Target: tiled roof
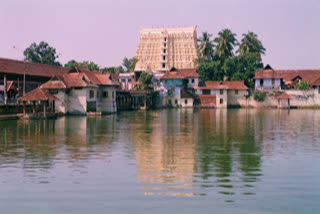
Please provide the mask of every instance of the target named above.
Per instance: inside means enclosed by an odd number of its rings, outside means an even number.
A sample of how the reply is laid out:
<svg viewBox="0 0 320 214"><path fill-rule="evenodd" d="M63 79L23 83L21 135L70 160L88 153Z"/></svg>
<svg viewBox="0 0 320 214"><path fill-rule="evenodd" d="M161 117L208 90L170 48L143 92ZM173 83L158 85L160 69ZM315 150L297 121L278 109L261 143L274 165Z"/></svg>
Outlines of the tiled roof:
<svg viewBox="0 0 320 214"><path fill-rule="evenodd" d="M320 78L320 69L318 70L292 70L273 70L271 67L267 69L263 69L255 73L255 79L278 78L283 79L283 80L286 84L290 84L295 78L300 77L302 81L310 81L311 85L316 84L316 80Z"/></svg>
<svg viewBox="0 0 320 214"><path fill-rule="evenodd" d="M111 86L115 86L119 85L117 82L112 79L110 73L101 73L103 72L85 70L85 69L81 70L77 69L79 70L71 70L69 73L58 76L55 77L46 83L41 86L41 88L51 89L68 88L73 88L92 87L96 87L100 85Z"/></svg>
<svg viewBox="0 0 320 214"><path fill-rule="evenodd" d="M40 86L41 89L60 89L67 88L66 84L61 80L51 80L47 82Z"/></svg>
<svg viewBox="0 0 320 214"><path fill-rule="evenodd" d="M205 81L203 86L195 87L193 88L198 89L225 89L242 90L247 90L248 88L244 85L244 81Z"/></svg>
<svg viewBox="0 0 320 214"><path fill-rule="evenodd" d="M184 79L187 78L180 73L181 72L176 71L169 71L165 73L160 79Z"/></svg>
<svg viewBox="0 0 320 214"><path fill-rule="evenodd" d="M192 69L193 68L189 69L179 69L178 72L180 72L183 76L187 78L194 77L200 77L200 75L198 74L196 69Z"/></svg>
<svg viewBox="0 0 320 214"><path fill-rule="evenodd" d="M20 61L17 60L0 58L0 73L23 75L25 70L26 75L29 76L54 77L53 76L57 75L61 75L68 72L70 69L62 67L35 63Z"/></svg>
<svg viewBox="0 0 320 214"><path fill-rule="evenodd" d="M175 69L171 69L171 70L165 73L160 79L186 79L192 77L199 77L201 76L197 73L196 69L178 69L180 70Z"/></svg>
<svg viewBox="0 0 320 214"><path fill-rule="evenodd" d="M199 100L199 106L206 107L215 107L216 105L216 95L197 95L197 97Z"/></svg>
<svg viewBox="0 0 320 214"><path fill-rule="evenodd" d="M291 98L287 93L283 92L283 93L276 97L279 99L290 99Z"/></svg>
<svg viewBox="0 0 320 214"><path fill-rule="evenodd" d="M311 85L316 86L320 86L320 77L316 79L310 83Z"/></svg>
<svg viewBox="0 0 320 214"><path fill-rule="evenodd" d="M26 94L22 97L17 100L22 101L44 101L53 100L57 100L59 99L52 95L48 92L40 88L37 88L33 90Z"/></svg>

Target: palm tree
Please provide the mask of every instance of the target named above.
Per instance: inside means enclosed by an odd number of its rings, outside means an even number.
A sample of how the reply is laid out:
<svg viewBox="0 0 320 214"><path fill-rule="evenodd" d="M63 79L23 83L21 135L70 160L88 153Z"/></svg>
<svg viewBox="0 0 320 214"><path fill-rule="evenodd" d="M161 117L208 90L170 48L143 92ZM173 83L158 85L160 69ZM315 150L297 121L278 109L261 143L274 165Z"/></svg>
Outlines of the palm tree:
<svg viewBox="0 0 320 214"><path fill-rule="evenodd" d="M236 37L236 34L232 33L230 29L224 29L218 33L219 36L214 39L215 45L215 52L220 59L225 59L233 56L233 50L234 46L238 45L238 43L235 37Z"/></svg>
<svg viewBox="0 0 320 214"><path fill-rule="evenodd" d="M243 34L243 38L241 41L241 43L238 50L236 51L240 53L240 55L244 54L253 53L265 54L265 50L266 50L263 46L260 40L258 39L256 34L252 32L248 32L248 34Z"/></svg>
<svg viewBox="0 0 320 214"><path fill-rule="evenodd" d="M197 40L199 43L199 58L201 58L209 60L213 57L213 41L210 40L210 36L211 38L212 36L213 35L206 32L203 32L201 37Z"/></svg>

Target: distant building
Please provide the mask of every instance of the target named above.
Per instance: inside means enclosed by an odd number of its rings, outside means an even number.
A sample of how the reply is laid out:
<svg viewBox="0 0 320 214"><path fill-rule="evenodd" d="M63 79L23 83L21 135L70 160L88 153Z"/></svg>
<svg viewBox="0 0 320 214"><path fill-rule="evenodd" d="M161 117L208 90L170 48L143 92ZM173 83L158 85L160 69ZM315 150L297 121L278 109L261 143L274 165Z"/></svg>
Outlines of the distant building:
<svg viewBox="0 0 320 214"><path fill-rule="evenodd" d="M303 81L308 81L313 88L318 88L320 85L320 70L275 70L268 64L265 68L255 73L255 90L280 90L293 89L298 82Z"/></svg>
<svg viewBox="0 0 320 214"><path fill-rule="evenodd" d="M192 87L197 86L199 82L199 75L195 69L179 69L173 68L167 72L160 78L162 83L162 89L160 90L161 102L161 106L173 106L192 107L194 102L194 97L192 93Z"/></svg>
<svg viewBox="0 0 320 214"><path fill-rule="evenodd" d="M245 86L244 81L206 81L199 86L193 87L194 91L197 96L198 105L202 107L216 107L218 108L232 106L246 106L246 97L248 94L248 88Z"/></svg>
<svg viewBox="0 0 320 214"><path fill-rule="evenodd" d="M195 25L194 27L182 28L156 28L148 29L142 28L140 31L139 42L136 51L135 57L138 60L135 67L135 71L139 71L156 70L166 71L174 67L178 69L191 68L196 68L195 62L197 58L197 28Z"/></svg>
<svg viewBox="0 0 320 214"><path fill-rule="evenodd" d="M117 111L116 104L116 88L118 85L111 77L110 73L104 73L96 71L92 71L76 68L70 69L66 74L56 76L36 89L27 94L18 100L23 101L36 101L42 98L39 96L46 92L54 96L54 112L64 114L85 114L89 112L113 113Z"/></svg>

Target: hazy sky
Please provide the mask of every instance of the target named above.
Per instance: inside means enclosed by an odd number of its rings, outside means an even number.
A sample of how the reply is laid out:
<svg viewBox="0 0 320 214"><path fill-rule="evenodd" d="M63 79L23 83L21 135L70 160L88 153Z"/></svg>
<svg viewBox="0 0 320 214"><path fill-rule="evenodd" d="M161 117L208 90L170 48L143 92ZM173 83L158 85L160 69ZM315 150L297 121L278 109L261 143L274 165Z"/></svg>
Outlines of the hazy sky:
<svg viewBox="0 0 320 214"><path fill-rule="evenodd" d="M137 46L140 26L148 27L157 26L198 26L198 37L203 31L207 31L215 36L224 28L229 28L237 35L237 39L241 41L241 36L249 30L255 32L267 50L263 60L265 64L269 63L273 67L277 69L294 68L300 69L305 68L320 68L320 0L196 0L65 0L0 0L0 57L19 59L23 59L22 51L33 42L46 41L61 54L59 61L65 64L69 59L84 60L91 60L102 66L120 65L124 56L133 57ZM13 46L17 47L21 50L14 50Z"/></svg>

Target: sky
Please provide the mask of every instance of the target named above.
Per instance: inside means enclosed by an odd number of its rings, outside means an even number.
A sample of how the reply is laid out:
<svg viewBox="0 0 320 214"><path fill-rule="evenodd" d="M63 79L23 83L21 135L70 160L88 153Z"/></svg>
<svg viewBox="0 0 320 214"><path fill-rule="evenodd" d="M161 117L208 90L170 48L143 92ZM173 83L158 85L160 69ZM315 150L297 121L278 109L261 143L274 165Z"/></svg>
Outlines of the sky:
<svg viewBox="0 0 320 214"><path fill-rule="evenodd" d="M263 57L264 64L269 64L275 69L320 69L320 0L314 0L167 0L49 0L0 0L0 57L22 60L24 49L34 42L46 41L51 46L55 47L59 57L58 61L64 64L69 60L74 59L78 61L86 60L93 61L103 67L117 66L121 64L124 57L133 57L138 43L140 27L150 28L153 26L178 27L198 25L198 38L204 30L216 37L219 31L225 28L231 29L237 36L238 41L242 39L242 34L251 31L257 34L266 49L266 53Z"/></svg>

